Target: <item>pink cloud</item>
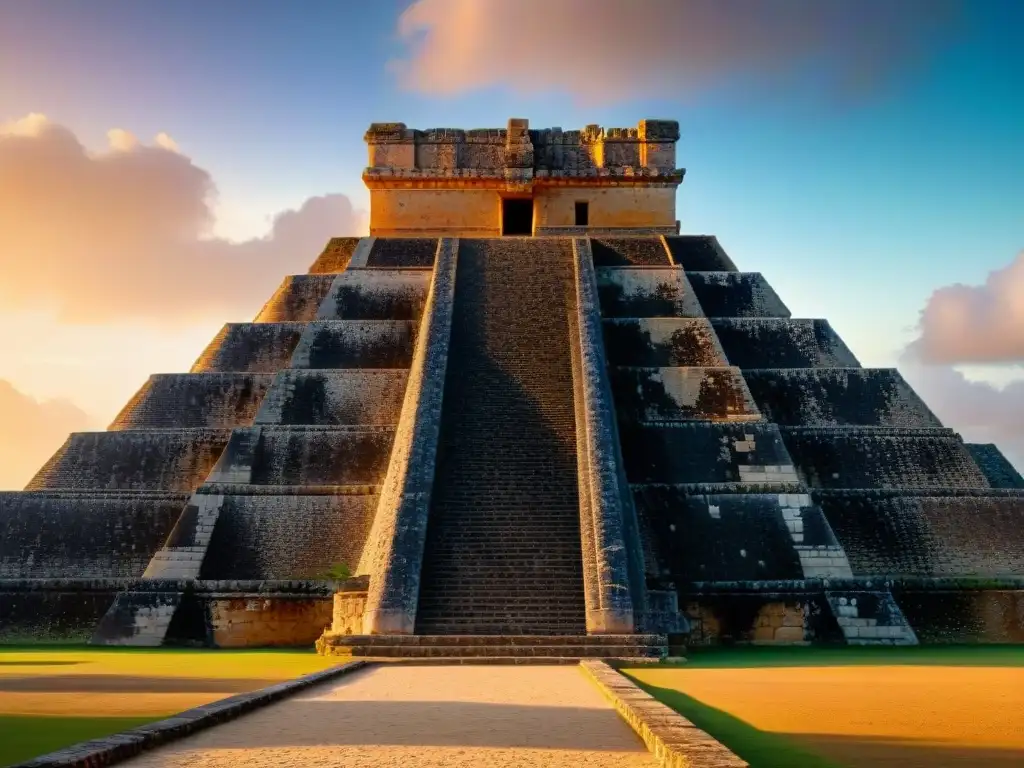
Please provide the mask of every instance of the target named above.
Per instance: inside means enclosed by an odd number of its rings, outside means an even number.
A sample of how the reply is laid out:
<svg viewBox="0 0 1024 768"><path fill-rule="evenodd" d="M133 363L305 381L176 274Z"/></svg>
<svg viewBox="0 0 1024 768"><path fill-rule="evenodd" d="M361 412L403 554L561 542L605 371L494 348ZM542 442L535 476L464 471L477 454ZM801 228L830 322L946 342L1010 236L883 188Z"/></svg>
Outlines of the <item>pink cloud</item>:
<svg viewBox="0 0 1024 768"><path fill-rule="evenodd" d="M772 0L515 0L416 0L399 18L398 33L411 47L406 58L392 63L403 85L434 95L451 95L495 85L507 85L520 92L561 91L592 102L651 97L683 97L740 79L775 85L780 79L811 73L841 87L863 87L878 81L922 52L957 16L958 0Z"/></svg>
<svg viewBox="0 0 1024 768"><path fill-rule="evenodd" d="M1024 381L1015 381L1000 389L988 383L968 380L963 374L951 367L919 364L910 352L901 362L900 369L906 379L943 423L961 433L967 442L995 443L1020 471L1024 470Z"/></svg>
<svg viewBox="0 0 1024 768"><path fill-rule="evenodd" d="M70 130L35 114L0 126L0 301L8 310L45 309L54 311L62 321L84 323L135 321L170 323L203 319L249 319L286 274L304 271L331 236L363 234L367 223L344 194L309 198L300 208L276 215L268 236L239 243L208 237L213 221L211 204L216 189L210 174L180 153L173 138L161 132L149 146L127 131L115 129L108 134L109 150L90 154Z"/></svg>
<svg viewBox="0 0 1024 768"><path fill-rule="evenodd" d="M943 287L933 292L921 314L918 325L920 336L911 346L915 355L923 362L937 364L995 363L1024 362L1024 250L1007 266L990 273L984 285L970 286L959 284Z"/></svg>

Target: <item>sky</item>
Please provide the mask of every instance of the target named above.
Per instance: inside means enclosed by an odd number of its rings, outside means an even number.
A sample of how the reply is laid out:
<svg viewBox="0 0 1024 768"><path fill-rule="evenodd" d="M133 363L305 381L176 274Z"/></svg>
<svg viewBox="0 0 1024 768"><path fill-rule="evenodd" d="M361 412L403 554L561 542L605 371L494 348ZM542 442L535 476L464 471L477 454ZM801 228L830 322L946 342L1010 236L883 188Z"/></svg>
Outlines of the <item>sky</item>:
<svg viewBox="0 0 1024 768"><path fill-rule="evenodd" d="M680 120L679 164L688 170L677 200L683 233L715 234L741 270L762 272L797 317L827 317L865 366L898 367L938 416L970 441L995 442L1024 469L1024 99L1024 4L1013 0L776 0L517 0L305 0L300 4L263 0L140 2L136 0L0 0L0 323L0 488L20 488L72 430L104 428L151 373L185 371L224 322L251 320L285 275L305 271L329 236L366 234L368 197L359 177L367 159L362 134L373 121L402 121L412 127L503 127L510 117L528 117L533 127L631 126L644 117Z"/></svg>

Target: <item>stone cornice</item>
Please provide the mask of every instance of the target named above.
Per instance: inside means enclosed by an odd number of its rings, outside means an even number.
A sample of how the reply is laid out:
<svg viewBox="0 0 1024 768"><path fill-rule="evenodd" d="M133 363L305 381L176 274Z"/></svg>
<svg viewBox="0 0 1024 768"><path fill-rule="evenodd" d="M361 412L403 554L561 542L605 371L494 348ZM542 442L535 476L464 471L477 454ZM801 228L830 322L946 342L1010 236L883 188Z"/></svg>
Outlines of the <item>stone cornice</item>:
<svg viewBox="0 0 1024 768"><path fill-rule="evenodd" d="M526 169L419 169L366 168L362 176L363 181L369 189L397 188L402 189L500 189L530 187L659 186L677 186L684 180L685 168L668 171L639 167L604 168L555 171Z"/></svg>

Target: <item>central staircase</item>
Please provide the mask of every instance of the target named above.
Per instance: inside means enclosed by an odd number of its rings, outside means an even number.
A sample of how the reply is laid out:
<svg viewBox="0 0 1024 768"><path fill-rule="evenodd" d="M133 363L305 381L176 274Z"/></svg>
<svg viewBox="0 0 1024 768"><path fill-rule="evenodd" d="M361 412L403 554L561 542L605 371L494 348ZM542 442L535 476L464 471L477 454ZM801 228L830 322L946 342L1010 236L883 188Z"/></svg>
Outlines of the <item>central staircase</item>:
<svg viewBox="0 0 1024 768"><path fill-rule="evenodd" d="M571 240L567 239L462 240L459 247L453 317L437 463L416 626L419 635L585 635L585 622L569 316L575 301Z"/></svg>

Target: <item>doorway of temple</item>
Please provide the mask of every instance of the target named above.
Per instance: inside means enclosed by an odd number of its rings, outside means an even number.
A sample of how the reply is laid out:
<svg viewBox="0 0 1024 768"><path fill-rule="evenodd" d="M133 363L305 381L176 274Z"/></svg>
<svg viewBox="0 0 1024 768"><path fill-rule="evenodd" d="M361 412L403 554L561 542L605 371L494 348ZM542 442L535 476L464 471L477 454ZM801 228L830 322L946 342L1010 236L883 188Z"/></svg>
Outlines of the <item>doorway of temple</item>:
<svg viewBox="0 0 1024 768"><path fill-rule="evenodd" d="M531 236L533 232L533 198L502 198L502 236Z"/></svg>

